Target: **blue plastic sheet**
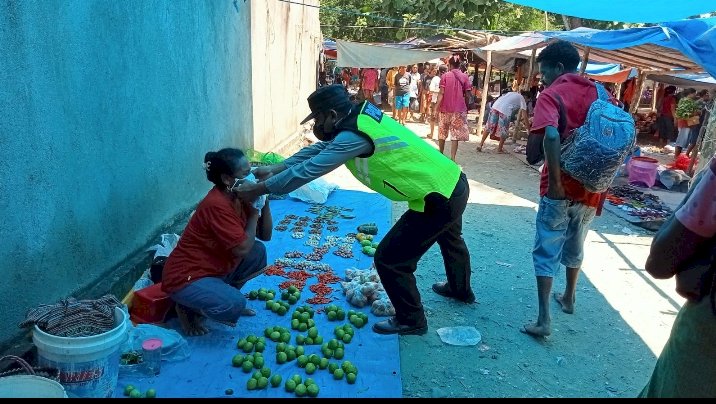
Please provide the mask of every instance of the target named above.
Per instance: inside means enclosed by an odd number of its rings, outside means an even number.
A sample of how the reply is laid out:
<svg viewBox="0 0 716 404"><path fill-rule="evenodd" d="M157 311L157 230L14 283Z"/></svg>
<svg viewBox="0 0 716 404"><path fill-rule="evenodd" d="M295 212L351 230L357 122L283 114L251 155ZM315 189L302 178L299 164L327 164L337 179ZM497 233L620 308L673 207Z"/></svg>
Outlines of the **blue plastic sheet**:
<svg viewBox="0 0 716 404"><path fill-rule="evenodd" d="M602 0L594 1L556 0L504 0L512 3L527 6L554 13L577 17L608 21L614 21L634 23L656 23L689 17L716 11L716 4L710 0L681 0L677 2L670 0Z"/></svg>
<svg viewBox="0 0 716 404"><path fill-rule="evenodd" d="M340 364L344 360L349 360L359 369L356 384L349 385L344 378L336 381L327 370L318 370L310 376L294 361L279 365L275 361L275 343L268 339L264 353L266 364L274 374L281 374L283 381L279 387L248 391L245 384L254 372L245 373L239 368L232 367L231 358L240 351L236 347L237 340L250 334L262 336L265 328L277 325L290 328L291 313L313 295L308 288L318 280L310 278L301 294L301 300L283 317L265 309L263 300L249 300L249 306L258 312L256 317L242 317L234 329L207 320L211 333L200 337L186 337L192 354L184 362L163 362L160 374L155 377L121 376L114 397L122 397L125 385L132 384L143 392L151 388L156 389L158 397L208 397L291 398L296 396L284 390L284 382L294 374L313 378L320 387L319 398L334 397L367 398L386 397L391 398L402 397L398 336L376 334L371 329L371 325L386 318L377 317L370 313L369 306L361 309L351 307L346 301L339 284L333 284L335 299L332 303L343 307L346 312L350 309L365 312L369 317L369 324L356 331L352 342L345 345L345 356L342 360L330 359ZM390 227L391 203L379 194L342 190L335 190L324 205L354 208L355 219L338 219L339 232L328 232L324 229L323 237L330 234L342 237L349 232L355 232L358 225L374 221L379 227L378 241ZM287 232L274 231L272 240L266 244L270 263L283 256L286 251L296 250L309 253L313 248L303 244L306 239L292 239L289 227ZM363 254L355 242L352 260L333 255L334 248L324 256L323 262L328 263L337 275L343 277L347 268L355 267L365 269L371 265L373 259ZM316 217L307 211L310 205L296 200L270 200L275 225L287 214ZM259 276L242 287L243 293L263 287L279 290L277 285L287 279L279 276ZM316 313L314 317L320 335L327 341L333 338L333 327L349 322L329 321L324 313ZM320 345L304 346L307 355L313 353L321 356ZM224 391L229 388L233 389L234 395L226 396ZM292 331L291 345L295 345L296 331ZM169 325L178 330L178 325L174 319Z"/></svg>

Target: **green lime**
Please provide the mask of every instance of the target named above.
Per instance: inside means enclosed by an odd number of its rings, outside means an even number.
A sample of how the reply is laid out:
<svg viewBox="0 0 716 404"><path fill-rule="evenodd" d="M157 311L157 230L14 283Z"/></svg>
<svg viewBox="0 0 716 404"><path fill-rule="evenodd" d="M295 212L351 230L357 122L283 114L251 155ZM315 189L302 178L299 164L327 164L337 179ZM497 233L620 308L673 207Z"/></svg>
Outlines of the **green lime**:
<svg viewBox="0 0 716 404"><path fill-rule="evenodd" d="M254 378L250 378L247 382L247 389L250 390L254 390L256 389L258 384L258 380Z"/></svg>
<svg viewBox="0 0 716 404"><path fill-rule="evenodd" d="M300 320L300 314L302 314L298 311L294 311L292 314L292 319L295 319Z"/></svg>
<svg viewBox="0 0 716 404"><path fill-rule="evenodd" d="M273 387L277 387L281 384L282 378L279 374L276 374L271 377L270 382L272 386Z"/></svg>
<svg viewBox="0 0 716 404"><path fill-rule="evenodd" d="M261 377L258 381L257 385L258 389L265 389L268 385L269 382L267 377Z"/></svg>
<svg viewBox="0 0 716 404"><path fill-rule="evenodd" d="M252 344L257 342L259 338L254 335L250 335L245 339L249 342L252 343Z"/></svg>
<svg viewBox="0 0 716 404"><path fill-rule="evenodd" d="M263 352L265 349L265 344L261 342L257 342L257 345L256 343L255 348L256 352Z"/></svg>
<svg viewBox="0 0 716 404"><path fill-rule="evenodd" d="M264 331L264 333L265 337L270 338L270 334L273 332L273 328L272 327L270 328L266 328Z"/></svg>
<svg viewBox="0 0 716 404"><path fill-rule="evenodd" d="M335 331L335 335L337 338L338 339L342 339L345 334L345 331L343 329L339 329Z"/></svg>
<svg viewBox="0 0 716 404"><path fill-rule="evenodd" d="M333 373L334 379L336 380L340 380L342 379L344 375L344 371L342 369L338 368Z"/></svg>
<svg viewBox="0 0 716 404"><path fill-rule="evenodd" d="M329 311L328 314L328 320L331 321L335 321L337 318L337 312L333 311Z"/></svg>
<svg viewBox="0 0 716 404"><path fill-rule="evenodd" d="M290 342L290 333L288 332L286 332L281 334L281 341L285 343L286 343Z"/></svg>
<svg viewBox="0 0 716 404"><path fill-rule="evenodd" d="M338 346L338 341L335 339L331 339L328 343L328 348L333 350L337 348Z"/></svg>
<svg viewBox="0 0 716 404"><path fill-rule="evenodd" d="M156 398L156 390L154 389L148 389L145 393L145 398Z"/></svg>
<svg viewBox="0 0 716 404"><path fill-rule="evenodd" d="M233 389L229 388L225 390L225 395L233 395L234 392Z"/></svg>
<svg viewBox="0 0 716 404"><path fill-rule="evenodd" d="M287 351L287 361L292 361L296 359L297 358L297 354L295 350L291 350Z"/></svg>
<svg viewBox="0 0 716 404"><path fill-rule="evenodd" d="M237 342L237 348L239 349L243 349L245 346L247 342L247 341L244 337Z"/></svg>
<svg viewBox="0 0 716 404"><path fill-rule="evenodd" d="M311 318L306 322L308 328L315 327L316 323L314 322L316 321Z"/></svg>
<svg viewBox="0 0 716 404"><path fill-rule="evenodd" d="M237 367L241 367L245 359L243 355L239 354L237 354L233 356L232 361L232 366Z"/></svg>
<svg viewBox="0 0 716 404"><path fill-rule="evenodd" d="M311 374L313 374L316 370L316 365L312 363L307 363L305 367L306 373L310 375Z"/></svg>
<svg viewBox="0 0 716 404"><path fill-rule="evenodd" d="M302 383L302 379L300 375L296 374L294 374L291 378L295 383L297 385Z"/></svg>
<svg viewBox="0 0 716 404"><path fill-rule="evenodd" d="M313 339L313 344L318 345L323 343L323 337L319 335Z"/></svg>
<svg viewBox="0 0 716 404"><path fill-rule="evenodd" d="M297 359L298 366L302 368L304 368L308 362L308 357L304 355L300 355Z"/></svg>
<svg viewBox="0 0 716 404"><path fill-rule="evenodd" d="M303 355L305 350L303 346L299 346L295 348L297 356Z"/></svg>
<svg viewBox="0 0 716 404"><path fill-rule="evenodd" d="M348 313L347 313L349 317L356 314L356 311L354 310L349 310Z"/></svg>
<svg viewBox="0 0 716 404"><path fill-rule="evenodd" d="M364 320L361 318L356 318L354 322L354 325L358 328L362 328L364 324Z"/></svg>
<svg viewBox="0 0 716 404"><path fill-rule="evenodd" d="M244 352L248 353L252 352L254 348L254 344L252 342L248 342L244 345L243 350Z"/></svg>
<svg viewBox="0 0 716 404"><path fill-rule="evenodd" d="M282 306L280 306L276 311L277 314L282 316L286 314L287 312L287 311L286 307Z"/></svg>
<svg viewBox="0 0 716 404"><path fill-rule="evenodd" d="M345 333L347 334L344 334L342 339L344 343L350 343L352 339L352 338L351 334Z"/></svg>
<svg viewBox="0 0 716 404"><path fill-rule="evenodd" d="M339 365L335 363L329 363L328 368L329 371L332 375L339 367Z"/></svg>
<svg viewBox="0 0 716 404"><path fill-rule="evenodd" d="M344 356L344 349L342 348L336 348L333 355L335 359L342 359Z"/></svg>
<svg viewBox="0 0 716 404"><path fill-rule="evenodd" d="M285 291L281 293L281 299L284 300L288 300L288 299L290 295L290 293L286 291Z"/></svg>
<svg viewBox="0 0 716 404"><path fill-rule="evenodd" d="M291 285L290 287L289 285L288 292L292 294L298 291L298 290L295 286Z"/></svg>
<svg viewBox="0 0 716 404"><path fill-rule="evenodd" d="M252 300L256 300L258 297L258 292L254 290L249 292L249 299Z"/></svg>
<svg viewBox="0 0 716 404"><path fill-rule="evenodd" d="M265 306L265 308L269 310L273 310L273 308L274 304L275 304L273 300L267 300Z"/></svg>
<svg viewBox="0 0 716 404"><path fill-rule="evenodd" d="M304 342L304 345L313 345L314 343L313 339L311 337L307 337Z"/></svg>
<svg viewBox="0 0 716 404"><path fill-rule="evenodd" d="M346 379L349 384L354 384L356 380L357 376L355 373L347 373L346 375Z"/></svg>
<svg viewBox="0 0 716 404"><path fill-rule="evenodd" d="M258 370L253 373L252 378L256 379L257 380L264 376L263 375L260 370Z"/></svg>
<svg viewBox="0 0 716 404"><path fill-rule="evenodd" d="M246 373L250 372L254 365L252 361L247 360L242 363L242 370Z"/></svg>
<svg viewBox="0 0 716 404"><path fill-rule="evenodd" d="M127 385L124 390L124 394L125 396L129 396L131 392L131 391L135 390L135 386L131 385Z"/></svg>
<svg viewBox="0 0 716 404"><path fill-rule="evenodd" d="M283 307L280 303L276 302L274 302L271 308L272 311L276 313L277 313L279 309Z"/></svg>
<svg viewBox="0 0 716 404"><path fill-rule="evenodd" d="M325 358L321 358L318 365L320 369L325 369L328 367L329 361L328 359L324 357Z"/></svg>
<svg viewBox="0 0 716 404"><path fill-rule="evenodd" d="M316 383L314 379L310 378L306 378L303 383L303 384L307 386L307 387L311 385L315 385Z"/></svg>
<svg viewBox="0 0 716 404"><path fill-rule="evenodd" d="M263 287L262 287L258 289L259 294L260 293L262 292L267 293L268 291L269 290Z"/></svg>
<svg viewBox="0 0 716 404"><path fill-rule="evenodd" d="M141 398L142 396L142 394L140 390L138 389L134 389L130 391L129 396L131 398Z"/></svg>
<svg viewBox="0 0 716 404"><path fill-rule="evenodd" d="M308 385L307 392L308 396L313 397L317 397L319 392L319 390L318 385L314 384Z"/></svg>
<svg viewBox="0 0 716 404"><path fill-rule="evenodd" d="M304 335L300 335L300 334L296 336L296 344L299 345L304 345L305 343L305 339L306 339Z"/></svg>
<svg viewBox="0 0 716 404"><path fill-rule="evenodd" d="M347 360L341 363L341 369L345 370L343 371L347 373L348 373L350 368L353 366L351 362Z"/></svg>
<svg viewBox="0 0 716 404"><path fill-rule="evenodd" d="M254 360L254 367L257 369L259 369L263 367L265 362L263 357L256 357Z"/></svg>
<svg viewBox="0 0 716 404"><path fill-rule="evenodd" d="M263 367L261 370L261 374L265 377L269 377L271 375L271 371L270 368L266 367Z"/></svg>
<svg viewBox="0 0 716 404"><path fill-rule="evenodd" d="M353 324L354 324L355 320L358 318L360 318L355 314L351 314L353 315L349 315L349 322Z"/></svg>
<svg viewBox="0 0 716 404"><path fill-rule="evenodd" d="M282 342L281 342L276 345L276 351L279 352L285 352L287 349L287 344Z"/></svg>
<svg viewBox="0 0 716 404"><path fill-rule="evenodd" d="M297 303L298 299L299 298L295 295L290 295L287 300L289 304L291 304L292 305Z"/></svg>
<svg viewBox="0 0 716 404"><path fill-rule="evenodd" d="M276 355L276 359L278 364L282 364L288 361L288 355L284 352L278 352Z"/></svg>
<svg viewBox="0 0 716 404"><path fill-rule="evenodd" d="M276 341L279 340L280 336L281 336L280 332L276 331L274 331L270 333L269 337L272 341Z"/></svg>
<svg viewBox="0 0 716 404"><path fill-rule="evenodd" d="M286 381L285 386L285 390L288 392L294 392L296 388L297 383L293 380L290 379Z"/></svg>
<svg viewBox="0 0 716 404"><path fill-rule="evenodd" d="M267 293L266 296L267 299L272 300L275 298L275 294L273 293Z"/></svg>
<svg viewBox="0 0 716 404"><path fill-rule="evenodd" d="M315 327L310 327L312 328L308 329L308 335L310 338L314 338L318 336L318 329Z"/></svg>
<svg viewBox="0 0 716 404"><path fill-rule="evenodd" d="M339 309L336 313L337 320L342 321L345 319L345 313L344 311Z"/></svg>
<svg viewBox="0 0 716 404"><path fill-rule="evenodd" d="M334 354L334 350L333 350L329 348L323 352L324 356L324 357L328 358L332 358Z"/></svg>
<svg viewBox="0 0 716 404"><path fill-rule="evenodd" d="M306 323L310 318L310 314L306 312L302 312L300 315L300 319L302 323Z"/></svg>
<svg viewBox="0 0 716 404"><path fill-rule="evenodd" d="M303 384L298 384L296 387L295 392L296 396L301 397L305 396L307 393L307 389L305 385Z"/></svg>
<svg viewBox="0 0 716 404"><path fill-rule="evenodd" d="M351 335L354 335L354 328L349 324L344 324L343 326L343 330L347 333Z"/></svg>
<svg viewBox="0 0 716 404"><path fill-rule="evenodd" d="M308 328L308 327L306 323L300 323L298 329L301 332L306 332Z"/></svg>
<svg viewBox="0 0 716 404"><path fill-rule="evenodd" d="M295 319L294 317L291 322L291 328L294 329L298 329L300 323L299 319Z"/></svg>

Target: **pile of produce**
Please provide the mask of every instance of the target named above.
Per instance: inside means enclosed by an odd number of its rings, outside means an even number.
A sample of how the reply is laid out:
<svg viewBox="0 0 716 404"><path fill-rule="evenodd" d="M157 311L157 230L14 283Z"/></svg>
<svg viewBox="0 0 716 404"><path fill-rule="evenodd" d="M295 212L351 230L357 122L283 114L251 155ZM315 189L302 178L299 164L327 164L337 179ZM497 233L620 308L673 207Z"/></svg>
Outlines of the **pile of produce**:
<svg viewBox="0 0 716 404"><path fill-rule="evenodd" d="M348 301L352 305L358 307L364 307L370 304L372 313L378 316L391 316L396 313L381 283L377 272L373 269L366 270L352 269L347 269L346 274L347 282L342 282L341 285Z"/></svg>

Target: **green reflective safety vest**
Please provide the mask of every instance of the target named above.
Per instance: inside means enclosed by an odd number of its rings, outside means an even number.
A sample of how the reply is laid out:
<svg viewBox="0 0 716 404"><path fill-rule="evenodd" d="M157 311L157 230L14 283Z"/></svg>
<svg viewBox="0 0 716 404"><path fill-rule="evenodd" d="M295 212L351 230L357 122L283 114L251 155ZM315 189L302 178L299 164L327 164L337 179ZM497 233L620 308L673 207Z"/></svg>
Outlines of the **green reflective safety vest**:
<svg viewBox="0 0 716 404"><path fill-rule="evenodd" d="M425 209L424 197L435 191L449 199L459 179L461 171L459 166L404 126L386 115L376 106L368 102L364 102L357 118L357 130L370 137L374 145L374 154L365 158L358 157L346 162L346 166L356 178L371 189L394 201L407 201L410 209L421 212Z"/></svg>

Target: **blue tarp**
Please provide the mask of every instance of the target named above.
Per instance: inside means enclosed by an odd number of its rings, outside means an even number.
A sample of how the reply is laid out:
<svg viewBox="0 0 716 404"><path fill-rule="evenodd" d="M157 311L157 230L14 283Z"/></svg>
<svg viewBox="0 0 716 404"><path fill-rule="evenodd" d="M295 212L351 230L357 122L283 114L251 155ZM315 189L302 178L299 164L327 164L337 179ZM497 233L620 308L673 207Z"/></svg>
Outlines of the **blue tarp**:
<svg viewBox="0 0 716 404"><path fill-rule="evenodd" d="M716 76L716 58L712 55L716 54L716 18L705 18L665 23L652 27L634 28L619 30L598 30L586 28L579 28L569 31L554 31L542 32L545 36L560 39L585 46L608 50L616 50L646 44L651 44L666 47L680 52L700 66L712 76Z"/></svg>
<svg viewBox="0 0 716 404"><path fill-rule="evenodd" d="M313 378L320 387L319 398L374 398L379 397L402 398L402 388L398 339L397 335L379 335L370 330L373 323L386 319L370 314L370 306L359 309L348 304L339 284L333 284L333 304L343 307L346 312L350 309L365 312L369 317L369 323L361 329L355 329L355 336L349 344L345 344L345 355L342 360L330 359L333 364L348 360L358 367L358 379L352 386L344 380L334 380L327 370L318 370L310 376L293 361L280 365L276 363L275 343L267 339L264 358L273 375L279 373L284 380L279 387L248 391L245 384L254 372L245 373L239 368L232 367L231 358L240 351L236 347L237 340L250 334L263 336L265 328L277 325L290 328L291 313L314 294L308 288L317 281L315 277L309 279L301 294L301 300L283 317L265 309L263 300L249 301L249 306L257 311L256 317L242 317L234 328L208 321L211 332L204 336L187 338L191 351L190 358L181 362L163 362L160 374L154 378L121 375L114 397L122 397L124 386L132 384L143 392L150 388L156 389L158 397L191 397L198 398L225 397L226 388L234 389L233 398L294 398L295 394L284 391L284 382L294 374ZM338 219L338 232L324 232L323 236L331 234L341 237L350 232L355 232L358 225L369 222L375 222L379 229L377 240L389 230L391 214L390 201L378 194L337 189L329 196L326 206L339 206L349 208L368 206L372 208L361 210L355 219ZM274 231L272 240L266 244L269 264L282 257L287 251L298 250L305 253L312 252L312 247L304 245L305 239L292 239L290 230L283 232ZM333 255L334 248L324 256L322 262L329 264L338 276L344 277L346 269L353 267L364 269L371 267L372 259L361 252L358 243L354 243L352 260ZM295 200L270 201L275 225L289 213L316 218L314 214L307 212L308 204ZM246 284L242 289L244 293L263 287L279 290L278 284L288 279L278 276L259 276ZM349 321L328 321L325 313L313 316L320 334L326 342L332 338L334 327ZM319 345L304 346L306 354L315 353L322 357ZM299 332L291 330L291 345L296 345L295 337ZM178 329L176 322L171 321L172 328Z"/></svg>
<svg viewBox="0 0 716 404"><path fill-rule="evenodd" d="M585 72L586 74L594 76L606 75L610 75L618 73L623 69L620 64L608 63L588 63ZM637 76L637 72L636 69L632 69L629 75L629 78Z"/></svg>
<svg viewBox="0 0 716 404"><path fill-rule="evenodd" d="M690 17L716 11L716 2L712 0L681 0L676 2L672 0L604 0L588 1L566 0L504 0L509 2L559 14L590 19L634 23L657 23Z"/></svg>

